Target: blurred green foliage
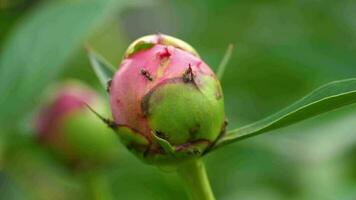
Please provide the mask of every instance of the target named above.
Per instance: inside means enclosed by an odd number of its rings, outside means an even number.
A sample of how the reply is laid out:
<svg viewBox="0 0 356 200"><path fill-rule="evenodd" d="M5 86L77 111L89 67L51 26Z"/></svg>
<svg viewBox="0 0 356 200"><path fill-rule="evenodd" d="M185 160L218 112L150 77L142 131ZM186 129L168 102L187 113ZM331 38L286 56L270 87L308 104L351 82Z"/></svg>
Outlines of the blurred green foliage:
<svg viewBox="0 0 356 200"><path fill-rule="evenodd" d="M168 1L160 0L143 1L75 0L52 1L38 0L0 0L0 111L1 127L6 126L8 134L4 136L5 129L0 129L0 199L87 199L86 192L82 187L83 178L61 163L33 140L30 117L40 103L41 93L50 83L73 78L83 80L105 95L89 64L85 51L81 48L85 41L116 65L118 65L128 44L137 37L157 32L161 32L181 38L193 45L211 67L215 70L229 42L235 43L235 50L222 81L230 129L262 118L284 107L323 83L338 79L356 77L356 2L352 0L333 1L329 0L271 0L267 1L225 0ZM217 199L272 200L284 199L307 200L350 200L356 198L356 106L349 106L344 108L278 131L232 145L210 154L206 158L208 171ZM154 167L143 164L121 146L122 150L115 163L101 170L110 183L114 199L187 199L179 180L173 173L164 173ZM8 92L17 94L15 99L7 99ZM5 71L3 66L12 64L12 71ZM54 70L42 71L49 67Z"/></svg>

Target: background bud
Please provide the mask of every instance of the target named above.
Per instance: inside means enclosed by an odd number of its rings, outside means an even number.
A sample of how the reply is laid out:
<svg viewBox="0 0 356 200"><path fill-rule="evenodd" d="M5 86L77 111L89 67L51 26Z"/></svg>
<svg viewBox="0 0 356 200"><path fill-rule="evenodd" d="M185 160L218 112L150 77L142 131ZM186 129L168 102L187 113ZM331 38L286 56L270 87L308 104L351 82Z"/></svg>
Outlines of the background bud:
<svg viewBox="0 0 356 200"><path fill-rule="evenodd" d="M118 132L126 146L146 161L153 163L168 163L187 158L202 155L207 148L212 145L223 131L225 126L225 120L223 97L220 84L212 70L199 57L195 50L185 42L165 35L158 34L144 37L135 41L129 48L119 70L116 73L109 88L111 108L115 122L118 127Z"/></svg>
<svg viewBox="0 0 356 200"><path fill-rule="evenodd" d="M101 100L97 94L86 86L77 82L69 82L56 89L53 96L50 100L47 105L43 107L37 119L36 127L39 140L67 160L71 162L80 162L80 164L91 163L89 164L106 162L114 159L118 149L117 139L111 130L96 117L87 107L87 104L100 112L106 111Z"/></svg>

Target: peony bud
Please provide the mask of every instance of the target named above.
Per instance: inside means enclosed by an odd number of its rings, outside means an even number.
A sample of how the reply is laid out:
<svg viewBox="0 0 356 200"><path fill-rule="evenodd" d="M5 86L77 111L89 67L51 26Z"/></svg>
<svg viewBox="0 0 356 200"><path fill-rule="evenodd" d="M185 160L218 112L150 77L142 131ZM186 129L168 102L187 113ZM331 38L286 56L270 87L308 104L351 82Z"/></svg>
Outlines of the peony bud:
<svg viewBox="0 0 356 200"><path fill-rule="evenodd" d="M99 163L113 160L116 155L118 147L115 136L110 129L97 118L87 107L87 104L103 112L103 108L101 100L95 92L83 85L76 82L70 82L62 86L56 90L54 95L48 105L43 108L38 117L36 127L40 142L48 146L67 160L72 162L89 163Z"/></svg>
<svg viewBox="0 0 356 200"><path fill-rule="evenodd" d="M117 127L117 131L126 146L142 159L150 163L161 164L167 164L181 160L201 156L218 138L220 134L224 132L225 124L224 104L221 86L214 73L190 45L178 39L164 35L158 34L143 37L137 40L130 45L121 64L109 86L111 110Z"/></svg>

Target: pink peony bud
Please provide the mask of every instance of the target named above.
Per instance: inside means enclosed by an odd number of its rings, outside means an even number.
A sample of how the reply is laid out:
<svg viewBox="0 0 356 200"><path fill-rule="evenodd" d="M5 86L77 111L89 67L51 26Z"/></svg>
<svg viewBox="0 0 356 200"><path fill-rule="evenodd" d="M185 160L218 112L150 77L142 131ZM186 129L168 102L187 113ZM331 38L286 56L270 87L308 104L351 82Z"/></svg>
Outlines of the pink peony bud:
<svg viewBox="0 0 356 200"><path fill-rule="evenodd" d="M43 107L37 118L36 125L36 129L38 134L38 138L40 142L48 146L58 154L62 155L66 160L73 161L79 161L100 162L103 160L111 159L116 151L117 146L114 135L110 129L104 124L92 113L88 110L87 105L102 109L102 105L101 100L96 93L89 88L77 82L71 82L61 86L55 93L49 104Z"/></svg>
<svg viewBox="0 0 356 200"><path fill-rule="evenodd" d="M200 156L214 143L225 128L225 119L223 98L220 84L214 73L204 61L200 59L195 50L187 43L169 36L158 34L143 37L137 40L129 47L119 69L116 73L109 87L111 109L118 132L126 146L146 161L156 163L169 163L195 156Z"/></svg>

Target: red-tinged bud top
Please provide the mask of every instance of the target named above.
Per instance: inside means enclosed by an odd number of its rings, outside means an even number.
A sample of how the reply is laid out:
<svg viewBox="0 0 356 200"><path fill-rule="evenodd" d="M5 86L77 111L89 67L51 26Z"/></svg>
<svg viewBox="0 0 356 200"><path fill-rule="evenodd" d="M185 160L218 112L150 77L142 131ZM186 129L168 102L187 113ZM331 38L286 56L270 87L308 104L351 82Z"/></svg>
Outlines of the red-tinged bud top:
<svg viewBox="0 0 356 200"><path fill-rule="evenodd" d="M39 141L49 147L69 161L78 162L99 163L103 161L110 160L116 153L117 144L115 144L115 137L111 130L104 124L92 113L88 110L87 105L93 106L95 108L103 110L103 106L101 104L101 100L96 93L84 85L77 82L69 82L56 89L52 97L46 106L43 107L37 118L36 125Z"/></svg>
<svg viewBox="0 0 356 200"><path fill-rule="evenodd" d="M169 36L159 34L144 37L135 41L128 49L126 55L114 77L109 88L111 108L114 120L118 128L118 132L126 146L144 160L153 163L169 163L195 156L200 156L212 145L223 131L225 126L225 119L223 98L220 84L215 75L208 65L201 60L195 50L187 43Z"/></svg>

